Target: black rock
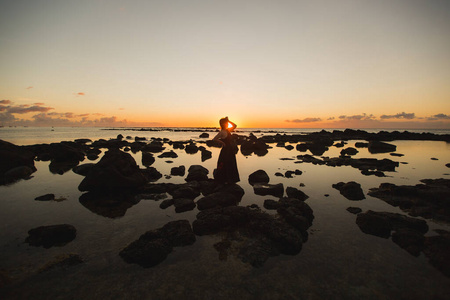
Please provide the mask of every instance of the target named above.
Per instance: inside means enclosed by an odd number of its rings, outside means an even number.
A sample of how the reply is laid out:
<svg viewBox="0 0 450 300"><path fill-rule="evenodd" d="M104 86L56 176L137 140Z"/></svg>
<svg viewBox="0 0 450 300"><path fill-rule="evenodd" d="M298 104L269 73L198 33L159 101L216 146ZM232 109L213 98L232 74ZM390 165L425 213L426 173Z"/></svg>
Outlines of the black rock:
<svg viewBox="0 0 450 300"><path fill-rule="evenodd" d="M394 145L378 141L370 141L368 147L369 152L373 154L380 153L396 152L396 146Z"/></svg>
<svg viewBox="0 0 450 300"><path fill-rule="evenodd" d="M32 246L36 246L37 247L42 246L45 248L49 248L55 246L63 246L75 239L76 235L76 229L72 225L64 224L59 225L41 226L28 231L28 236L25 241L27 243Z"/></svg>
<svg viewBox="0 0 450 300"><path fill-rule="evenodd" d="M167 199L165 200L160 203L160 207L161 209L165 209L173 205L174 203L174 199Z"/></svg>
<svg viewBox="0 0 450 300"><path fill-rule="evenodd" d="M53 200L55 199L55 195L53 194L46 194L35 198L34 200L41 201L48 201Z"/></svg>
<svg viewBox="0 0 450 300"><path fill-rule="evenodd" d="M209 170L204 167L200 165L192 165L188 170L188 174L185 180L189 182L190 181L203 181L208 179L208 176Z"/></svg>
<svg viewBox="0 0 450 300"><path fill-rule="evenodd" d="M357 207L348 207L346 210L349 212L353 214L357 214L361 212L362 212L361 208Z"/></svg>
<svg viewBox="0 0 450 300"><path fill-rule="evenodd" d="M296 188L292 187L287 187L286 190L286 195L291 198L295 198L301 200L301 201L305 201L308 197L309 198L304 192Z"/></svg>
<svg viewBox="0 0 450 300"><path fill-rule="evenodd" d="M186 198L175 198L177 199L173 199L174 204L176 213L179 213L192 210L197 206L193 200L194 199Z"/></svg>
<svg viewBox="0 0 450 300"><path fill-rule="evenodd" d="M270 180L268 174L263 170L258 170L249 175L249 176L248 180L251 185L253 185L257 183L261 183L264 184L269 182Z"/></svg>
<svg viewBox="0 0 450 300"><path fill-rule="evenodd" d="M155 159L152 153L146 152L142 152L142 165L147 166L151 166L155 161Z"/></svg>
<svg viewBox="0 0 450 300"><path fill-rule="evenodd" d="M172 149L171 151L165 152L164 152L157 157L161 158L177 158L178 156Z"/></svg>
<svg viewBox="0 0 450 300"><path fill-rule="evenodd" d="M183 164L182 166L176 167L171 168L171 175L176 176L184 176L185 174L185 167Z"/></svg>
<svg viewBox="0 0 450 300"><path fill-rule="evenodd" d="M341 182L332 185L332 187L340 191L341 194L345 197L350 200L360 200L365 199L365 197L360 184L352 181L347 183Z"/></svg>
<svg viewBox="0 0 450 300"><path fill-rule="evenodd" d="M284 188L282 183L276 184L262 184L258 183L254 185L253 184L254 193L258 195L264 195L262 196L268 195L272 195L278 197L282 197L284 193Z"/></svg>
<svg viewBox="0 0 450 300"><path fill-rule="evenodd" d="M209 134L205 132L201 134L200 134L199 138L209 138Z"/></svg>
<svg viewBox="0 0 450 300"><path fill-rule="evenodd" d="M154 266L165 260L169 253L172 251L173 247L189 245L195 243L195 236L192 231L189 221L185 220L180 220L167 223L161 228L144 233L139 239L133 242L123 249L119 254L127 263L135 263L146 268Z"/></svg>
<svg viewBox="0 0 450 300"><path fill-rule="evenodd" d="M356 155L359 151L356 149L352 147L349 147L344 149L340 151L341 156L349 155L348 156Z"/></svg>

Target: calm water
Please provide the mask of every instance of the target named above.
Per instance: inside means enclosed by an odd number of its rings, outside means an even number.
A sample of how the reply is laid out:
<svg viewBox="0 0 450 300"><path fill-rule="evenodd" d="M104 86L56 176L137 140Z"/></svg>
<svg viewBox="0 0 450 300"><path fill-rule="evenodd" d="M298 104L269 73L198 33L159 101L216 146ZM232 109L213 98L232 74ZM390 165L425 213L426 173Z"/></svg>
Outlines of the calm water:
<svg viewBox="0 0 450 300"><path fill-rule="evenodd" d="M387 158L409 164L400 164L396 172L386 172L387 177L364 176L356 169L349 167L336 167L320 166L279 159L293 158L302 153L273 146L265 157L236 155L241 179L240 186L246 191L240 205L258 204L262 208L264 200L273 197L255 195L247 180L249 174L262 168L270 175L270 183L278 183L299 188L311 197L306 201L313 209L315 218L309 230L310 236L299 255L271 257L261 268L255 268L230 255L226 261L221 261L213 245L222 239L220 235L202 236L191 246L175 248L165 261L153 268L145 269L137 265L127 264L118 256L119 251L148 230L158 228L170 221L181 219L194 220L198 210L176 214L173 207L163 210L159 208L160 201L143 200L129 209L123 217L114 219L103 217L88 210L78 200L82 193L77 189L82 177L70 171L61 176L49 173L48 162L36 162L37 171L31 180L23 180L9 186L0 186L0 270L14 280L8 288L9 295L0 298L15 299L281 299L434 299L443 299L450 294L450 279L431 266L425 256L413 257L391 241L362 233L355 222L356 216L346 211L348 206L358 206L364 211L368 210L404 213L380 200L366 195L366 200L351 202L330 186L341 181L355 181L361 184L364 192L384 182L413 185L425 178L449 178L450 169L444 165L450 162L450 144L443 142L411 141L394 141L398 152L406 155L399 158L384 154L373 155L363 148L355 157ZM13 128L0 128L0 138L21 145L84 138L114 138L120 133L125 136L166 137L172 140L198 139L200 132L173 132L169 131L151 132L113 131L85 128ZM28 230L36 226L69 223L77 228L77 238L63 247L37 248L24 243ZM213 158L201 163L200 153L189 155L182 150L173 150L180 156L168 164L167 159L157 158L153 166L166 176L173 166L201 164L212 173L220 150L212 147ZM39 269L58 255L67 253L78 253L86 262L76 266L39 273ZM40 202L33 199L48 192L68 199L61 202ZM301 169L304 174L291 178L275 177L274 173ZM450 230L450 226L427 220L432 236L435 228ZM175 176L169 179L163 176L158 182L184 183L184 178ZM332 147L323 155L331 157L338 156L341 149ZM141 153L133 154L137 162L141 164ZM347 146L354 146L354 141L349 141Z"/></svg>

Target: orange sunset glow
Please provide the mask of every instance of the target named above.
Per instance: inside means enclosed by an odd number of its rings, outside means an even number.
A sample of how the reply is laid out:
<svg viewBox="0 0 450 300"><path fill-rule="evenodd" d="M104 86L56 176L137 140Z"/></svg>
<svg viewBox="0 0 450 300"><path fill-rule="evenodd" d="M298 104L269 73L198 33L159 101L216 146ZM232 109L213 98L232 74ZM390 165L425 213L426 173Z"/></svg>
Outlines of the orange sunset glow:
<svg viewBox="0 0 450 300"><path fill-rule="evenodd" d="M241 128L450 128L450 34L450 3L443 1L319 1L244 1L206 1L169 3L137 0L125 3L118 1L64 1L56 3L31 1L26 8L13 0L3 5L0 14L0 64L3 71L0 75L0 126L204 127L218 127L217 120L227 114Z"/></svg>

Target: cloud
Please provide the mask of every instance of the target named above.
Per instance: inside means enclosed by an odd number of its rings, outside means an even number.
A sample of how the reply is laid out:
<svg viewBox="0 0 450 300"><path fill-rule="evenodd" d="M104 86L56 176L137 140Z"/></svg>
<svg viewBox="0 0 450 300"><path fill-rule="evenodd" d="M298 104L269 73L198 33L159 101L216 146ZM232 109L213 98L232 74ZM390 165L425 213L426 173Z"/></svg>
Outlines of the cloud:
<svg viewBox="0 0 450 300"><path fill-rule="evenodd" d="M0 104L10 104L13 103L9 100L0 100Z"/></svg>
<svg viewBox="0 0 450 300"><path fill-rule="evenodd" d="M427 120L431 121L442 120L450 120L450 115L445 114L441 113L439 114L437 114L427 118Z"/></svg>
<svg viewBox="0 0 450 300"><path fill-rule="evenodd" d="M375 118L376 117L372 114L368 115L365 113L361 114L363 115L354 115L350 116L344 115L339 116L338 118L342 120L349 120L347 121L356 120L374 120Z"/></svg>
<svg viewBox="0 0 450 300"><path fill-rule="evenodd" d="M335 117L330 117L326 119L330 121L335 119Z"/></svg>
<svg viewBox="0 0 450 300"><path fill-rule="evenodd" d="M304 123L319 122L323 120L320 118L305 118L303 119L297 119L289 120L285 120L285 122L300 123Z"/></svg>
<svg viewBox="0 0 450 300"><path fill-rule="evenodd" d="M83 92L79 92L75 94L78 96L83 96L86 94Z"/></svg>
<svg viewBox="0 0 450 300"><path fill-rule="evenodd" d="M409 113L401 112L403 113L398 113L394 115L382 115L381 114L380 119L407 119L409 120L414 119L416 118L415 113Z"/></svg>
<svg viewBox="0 0 450 300"><path fill-rule="evenodd" d="M29 86L25 89L32 89L33 87L34 86Z"/></svg>
<svg viewBox="0 0 450 300"><path fill-rule="evenodd" d="M25 105L21 105L19 106L11 106L7 107L7 112L14 114L24 114L32 112L46 112L53 109L54 108L49 107L37 106L38 105L31 106Z"/></svg>

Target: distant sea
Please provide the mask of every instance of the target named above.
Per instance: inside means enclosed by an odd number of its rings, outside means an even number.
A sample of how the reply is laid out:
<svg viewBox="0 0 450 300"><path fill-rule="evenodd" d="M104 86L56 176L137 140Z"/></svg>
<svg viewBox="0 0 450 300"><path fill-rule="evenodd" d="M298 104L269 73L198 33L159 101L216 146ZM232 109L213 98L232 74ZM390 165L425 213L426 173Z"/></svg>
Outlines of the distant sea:
<svg viewBox="0 0 450 300"><path fill-rule="evenodd" d="M120 134L133 137L137 136L149 138L154 137L168 138L172 140L197 140L202 132L209 132L211 137L218 128L206 127L162 127L140 128L122 128L88 127L0 127L0 139L19 145L26 145L67 141L83 138L88 138L93 140L100 139L109 139L117 137ZM237 134L247 135L252 133L257 136L277 134L304 134L321 131L323 129L317 128L238 128L236 131ZM401 132L405 131L422 133L423 132L428 132L436 134L450 134L450 129L378 129L360 129L369 132L389 131L387 132L397 131ZM323 130L329 131L338 130L346 130L342 128L328 128Z"/></svg>

